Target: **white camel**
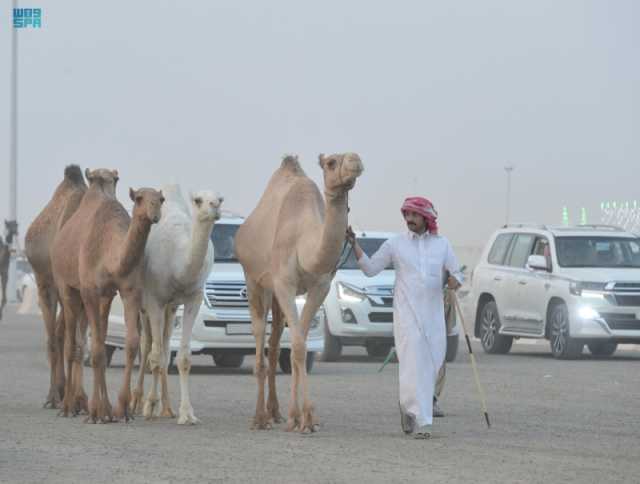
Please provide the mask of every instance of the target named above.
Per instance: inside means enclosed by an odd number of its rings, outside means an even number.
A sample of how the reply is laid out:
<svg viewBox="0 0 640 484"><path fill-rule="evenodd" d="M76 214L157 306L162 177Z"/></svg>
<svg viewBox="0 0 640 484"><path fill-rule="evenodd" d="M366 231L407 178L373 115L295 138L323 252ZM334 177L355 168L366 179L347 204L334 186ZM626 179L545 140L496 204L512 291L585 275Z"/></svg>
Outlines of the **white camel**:
<svg viewBox="0 0 640 484"><path fill-rule="evenodd" d="M158 415L158 380L161 381L162 416L174 417L168 395L167 374L169 359L169 344L176 310L179 305L184 304L181 341L176 361L180 376L181 397L178 424L194 424L199 421L194 414L190 399L188 380L191 364L191 354L190 345L194 321L203 298L203 286L214 262L214 250L210 237L215 221L219 219L223 198L210 191L201 191L191 195L191 214L177 184L162 188L165 199L160 222L152 229L145 251L143 307L141 314L142 327L141 360L138 382L132 402L132 411L139 413L142 402L145 361L148 362L153 375L153 382L144 404L143 415L148 419Z"/></svg>

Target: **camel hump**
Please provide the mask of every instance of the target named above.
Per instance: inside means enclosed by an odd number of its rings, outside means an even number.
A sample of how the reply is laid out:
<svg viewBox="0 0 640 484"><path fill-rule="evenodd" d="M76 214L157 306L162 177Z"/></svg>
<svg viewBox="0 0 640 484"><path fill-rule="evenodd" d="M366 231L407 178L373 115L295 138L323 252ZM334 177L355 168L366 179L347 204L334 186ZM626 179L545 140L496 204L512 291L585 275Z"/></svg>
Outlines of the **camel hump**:
<svg viewBox="0 0 640 484"><path fill-rule="evenodd" d="M303 173L303 171L298 160L298 155L291 155L289 154L284 156L281 164L281 168L295 173Z"/></svg>
<svg viewBox="0 0 640 484"><path fill-rule="evenodd" d="M65 178L75 184L84 184L84 180L82 172L78 165L73 164L69 165L65 169L64 174Z"/></svg>

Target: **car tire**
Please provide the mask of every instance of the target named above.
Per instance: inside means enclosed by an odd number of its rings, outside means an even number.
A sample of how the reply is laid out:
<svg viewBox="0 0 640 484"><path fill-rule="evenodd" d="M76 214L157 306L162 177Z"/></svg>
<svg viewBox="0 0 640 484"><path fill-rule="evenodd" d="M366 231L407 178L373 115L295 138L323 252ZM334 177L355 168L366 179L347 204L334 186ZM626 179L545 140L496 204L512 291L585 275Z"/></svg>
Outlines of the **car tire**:
<svg viewBox="0 0 640 484"><path fill-rule="evenodd" d="M339 338L331 334L330 329L328 326L327 320L325 318L324 331L324 345L323 350L321 354L321 360L329 362L337 361L340 359L342 351L342 344Z"/></svg>
<svg viewBox="0 0 640 484"><path fill-rule="evenodd" d="M447 335L447 342L446 353L445 358L446 362L453 362L456 358L458 350L459 344L459 334L453 335Z"/></svg>
<svg viewBox="0 0 640 484"><path fill-rule="evenodd" d="M617 348L618 344L615 342L594 342L592 343L587 343L590 353L595 356L610 356L614 354Z"/></svg>
<svg viewBox="0 0 640 484"><path fill-rule="evenodd" d="M488 301L482 308L480 315L480 337L482 346L485 352L491 354L505 354L509 352L513 343L513 337L499 334L501 324L497 304L493 301Z"/></svg>
<svg viewBox="0 0 640 484"><path fill-rule="evenodd" d="M572 338L570 334L569 313L566 304L562 303L556 305L551 309L549 325L549 337L552 355L558 359L576 359L580 357L584 347L584 342Z"/></svg>
<svg viewBox="0 0 640 484"><path fill-rule="evenodd" d="M392 348L393 344L379 341L372 340L368 340L365 345L367 353L370 357L381 358L387 357Z"/></svg>
<svg viewBox="0 0 640 484"><path fill-rule="evenodd" d="M281 371L286 374L291 374L292 370L291 363L291 354L289 349L281 349L279 357L279 363ZM311 372L313 368L316 355L314 352L309 352L308 350L306 357L306 369L307 373Z"/></svg>
<svg viewBox="0 0 640 484"><path fill-rule="evenodd" d="M215 353L212 355L215 365L222 368L240 368L244 361L244 354L240 353Z"/></svg>

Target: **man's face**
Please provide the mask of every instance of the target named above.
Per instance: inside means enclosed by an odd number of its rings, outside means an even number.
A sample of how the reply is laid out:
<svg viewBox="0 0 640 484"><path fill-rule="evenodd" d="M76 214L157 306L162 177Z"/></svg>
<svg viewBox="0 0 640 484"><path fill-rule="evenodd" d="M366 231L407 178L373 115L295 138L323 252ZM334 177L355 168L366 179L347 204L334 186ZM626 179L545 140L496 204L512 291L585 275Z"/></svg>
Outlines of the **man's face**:
<svg viewBox="0 0 640 484"><path fill-rule="evenodd" d="M411 211L404 211L403 215L408 228L411 231L420 234L424 233L426 230L426 222L425 218L421 215L415 212Z"/></svg>

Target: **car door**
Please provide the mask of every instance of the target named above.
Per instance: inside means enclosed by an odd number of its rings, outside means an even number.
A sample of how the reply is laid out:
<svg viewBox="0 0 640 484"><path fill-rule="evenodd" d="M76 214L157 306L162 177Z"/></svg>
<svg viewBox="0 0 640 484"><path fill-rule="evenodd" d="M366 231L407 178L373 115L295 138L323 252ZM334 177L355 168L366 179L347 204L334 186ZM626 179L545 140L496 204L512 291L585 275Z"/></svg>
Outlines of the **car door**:
<svg viewBox="0 0 640 484"><path fill-rule="evenodd" d="M487 263L483 265L482 271L478 273L478 277L474 274L474 281L477 277L477 285L479 289L477 296L480 297L481 294L488 293L494 298L498 307L498 311L500 316L504 300L504 287L506 276L505 260L509 251L514 235L513 233L502 233L497 236L489 252L487 259Z"/></svg>
<svg viewBox="0 0 640 484"><path fill-rule="evenodd" d="M516 235L507 258L506 265L504 289L504 308L502 311L502 323L505 331L523 332L526 333L530 332L532 324L528 319L523 298L525 291L525 287L528 283L528 272L525 267L527 259L531 252L535 238L534 234L521 233Z"/></svg>
<svg viewBox="0 0 640 484"><path fill-rule="evenodd" d="M523 320L521 326L523 330L539 336L544 335L544 328L547 299L547 293L550 287L550 272L543 270L525 267L526 272L518 276L518 304L521 309ZM549 269L551 269L549 251L549 242L547 238L543 236L536 236L530 255L540 255L546 257Z"/></svg>

